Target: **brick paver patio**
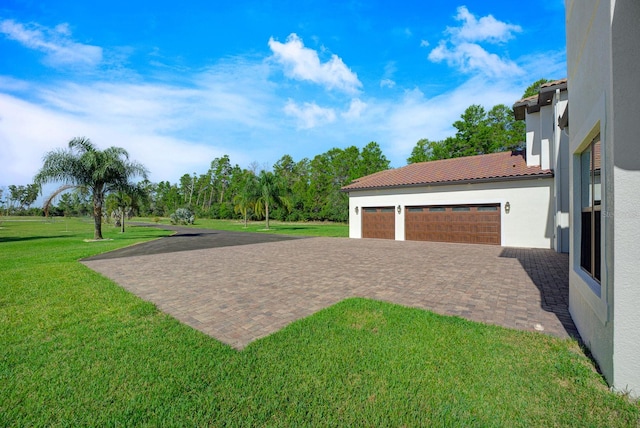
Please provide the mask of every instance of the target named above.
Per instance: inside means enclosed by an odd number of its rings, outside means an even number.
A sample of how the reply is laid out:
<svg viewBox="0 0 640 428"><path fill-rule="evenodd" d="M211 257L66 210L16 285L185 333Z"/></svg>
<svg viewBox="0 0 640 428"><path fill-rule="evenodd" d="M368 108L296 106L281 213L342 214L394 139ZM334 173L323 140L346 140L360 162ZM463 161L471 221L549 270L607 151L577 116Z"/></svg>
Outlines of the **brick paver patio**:
<svg viewBox="0 0 640 428"><path fill-rule="evenodd" d="M254 340L273 333L290 323L349 297L366 297L429 310L446 315L456 315L472 320L525 330L538 331L560 337L578 336L568 312L568 256L550 250L505 248L494 246L337 238L310 238L148 255L129 256L122 258L83 261L87 266L103 274L138 296L156 304L159 309L235 348L241 349Z"/></svg>

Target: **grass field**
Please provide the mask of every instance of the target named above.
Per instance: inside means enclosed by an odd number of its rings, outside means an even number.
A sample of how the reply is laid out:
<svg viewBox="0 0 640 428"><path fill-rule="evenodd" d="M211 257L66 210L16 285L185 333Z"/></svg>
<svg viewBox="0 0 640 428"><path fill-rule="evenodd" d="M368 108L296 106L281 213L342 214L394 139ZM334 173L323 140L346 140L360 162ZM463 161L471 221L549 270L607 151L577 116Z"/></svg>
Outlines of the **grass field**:
<svg viewBox="0 0 640 428"><path fill-rule="evenodd" d="M344 223L320 222L304 222L288 223L270 220L270 229L266 230L264 221L249 221L246 228L243 221L237 220L198 219L197 218L193 226L188 227L235 231L242 231L291 235L337 237L348 237L349 233L349 229L348 224ZM132 221L148 222L152 223L154 219L146 218L136 218ZM158 224L171 224L167 218L159 220Z"/></svg>
<svg viewBox="0 0 640 428"><path fill-rule="evenodd" d="M349 299L301 320L238 351L180 323L79 263L77 259L168 234L155 228L129 227L124 235L106 225L104 242L84 242L92 237L93 223L74 219L51 221L3 221L0 225L0 426L484 426L619 426L638 427L640 405L611 392L574 341L556 339L541 334L504 329L371 300Z"/></svg>

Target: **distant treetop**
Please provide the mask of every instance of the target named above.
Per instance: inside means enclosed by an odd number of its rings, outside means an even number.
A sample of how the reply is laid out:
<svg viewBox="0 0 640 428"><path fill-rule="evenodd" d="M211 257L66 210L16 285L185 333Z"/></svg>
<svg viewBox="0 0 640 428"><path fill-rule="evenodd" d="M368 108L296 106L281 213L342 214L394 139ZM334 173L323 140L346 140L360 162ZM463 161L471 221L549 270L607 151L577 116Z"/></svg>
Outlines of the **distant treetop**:
<svg viewBox="0 0 640 428"><path fill-rule="evenodd" d="M523 99L532 96L539 94L540 86L546 83L551 82L551 80L545 78L541 78L533 83L528 87L526 89L522 97Z"/></svg>

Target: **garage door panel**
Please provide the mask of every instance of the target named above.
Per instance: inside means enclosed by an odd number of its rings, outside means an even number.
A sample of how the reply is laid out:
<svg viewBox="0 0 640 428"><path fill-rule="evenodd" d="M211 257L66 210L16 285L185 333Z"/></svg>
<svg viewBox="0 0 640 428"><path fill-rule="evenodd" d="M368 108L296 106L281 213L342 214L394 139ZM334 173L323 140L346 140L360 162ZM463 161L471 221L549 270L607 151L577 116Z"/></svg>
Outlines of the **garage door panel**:
<svg viewBox="0 0 640 428"><path fill-rule="evenodd" d="M410 240L447 242L493 244L499 246L501 242L500 235L500 211L498 203L491 205L471 205L439 206L407 207L405 217L405 239Z"/></svg>
<svg viewBox="0 0 640 428"><path fill-rule="evenodd" d="M395 239L395 211L393 207L380 207L372 208L368 207L362 209L362 237L365 238L391 239Z"/></svg>

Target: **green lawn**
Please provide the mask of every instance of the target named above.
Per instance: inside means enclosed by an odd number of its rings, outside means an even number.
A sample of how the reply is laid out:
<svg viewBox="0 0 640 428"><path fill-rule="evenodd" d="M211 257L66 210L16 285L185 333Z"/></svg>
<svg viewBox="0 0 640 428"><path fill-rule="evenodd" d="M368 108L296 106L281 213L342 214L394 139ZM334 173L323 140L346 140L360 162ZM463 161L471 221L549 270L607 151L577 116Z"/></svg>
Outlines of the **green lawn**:
<svg viewBox="0 0 640 428"><path fill-rule="evenodd" d="M77 262L79 258L168 234L155 228L130 227L124 235L110 226L105 227L106 242L84 242L92 237L92 223L71 218L50 223L42 220L0 222L0 426L511 426L639 426L640 405L610 391L575 342L441 316L429 312L363 299L350 299L297 322L239 352L179 322Z"/></svg>
<svg viewBox="0 0 640 428"><path fill-rule="evenodd" d="M194 225L189 227L223 230L256 232L263 233L272 233L290 235L338 237L348 237L349 233L349 229L348 224L344 223L322 222L298 222L292 223L288 222L270 221L270 226L269 230L265 230L265 221L249 221L245 229L243 220L231 220L201 219L197 218ZM153 220L149 218L137 218L133 221L153 223ZM167 218L159 220L159 224L171 224Z"/></svg>

